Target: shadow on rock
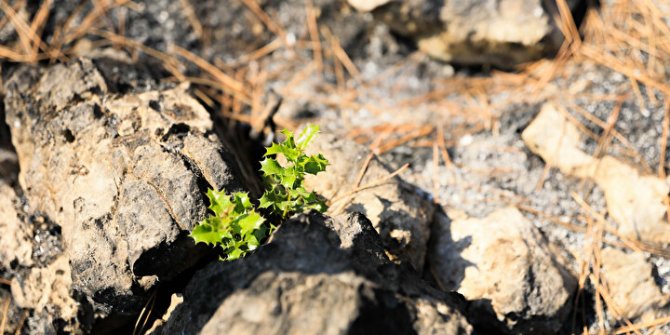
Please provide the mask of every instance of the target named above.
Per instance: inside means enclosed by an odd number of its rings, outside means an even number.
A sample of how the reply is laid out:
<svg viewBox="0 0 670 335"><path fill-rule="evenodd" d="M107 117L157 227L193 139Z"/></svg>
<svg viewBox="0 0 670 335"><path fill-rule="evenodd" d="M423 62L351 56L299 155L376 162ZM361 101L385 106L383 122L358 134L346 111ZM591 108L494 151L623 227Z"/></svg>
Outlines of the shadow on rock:
<svg viewBox="0 0 670 335"><path fill-rule="evenodd" d="M460 306L455 297L432 288L422 281L408 266L400 267L389 261L385 254L380 237L366 218L358 213L332 219L313 213L296 217L282 224L269 243L244 259L226 263L213 263L196 273L184 292L184 303L178 306L162 329L162 334L187 333L218 334L224 331L237 334L275 334L294 333L298 334L365 333L406 334L421 333L433 328L444 334L470 333L470 327L458 310Z"/></svg>
<svg viewBox="0 0 670 335"><path fill-rule="evenodd" d="M478 331L517 334L555 334L560 330L572 308L572 299L576 286L576 280L551 252L549 243L541 232L515 208L503 208L484 218L464 218L452 220L440 211L436 216L429 255L429 261L432 273L441 288L447 291L455 291L463 295L468 302L467 313L469 319Z"/></svg>

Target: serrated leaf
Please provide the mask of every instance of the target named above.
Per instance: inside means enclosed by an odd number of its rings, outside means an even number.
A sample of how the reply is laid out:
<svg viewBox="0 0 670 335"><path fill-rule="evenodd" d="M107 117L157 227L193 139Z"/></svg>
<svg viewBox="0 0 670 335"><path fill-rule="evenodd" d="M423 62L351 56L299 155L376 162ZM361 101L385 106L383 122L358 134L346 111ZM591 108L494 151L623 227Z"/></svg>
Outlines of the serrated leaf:
<svg viewBox="0 0 670 335"><path fill-rule="evenodd" d="M245 240L247 248L250 251L254 250L260 246L260 241L253 235L249 235Z"/></svg>
<svg viewBox="0 0 670 335"><path fill-rule="evenodd" d="M321 213L324 213L328 208L324 202L319 199L317 199L306 208L308 209L312 209L317 211Z"/></svg>
<svg viewBox="0 0 670 335"><path fill-rule="evenodd" d="M259 208L268 208L274 205L274 200L271 199L271 193L270 193L266 191L259 200Z"/></svg>
<svg viewBox="0 0 670 335"><path fill-rule="evenodd" d="M285 137L284 142L283 140L282 144L289 148L293 149L297 148L295 143L294 136L293 132L287 129L283 129L281 132Z"/></svg>
<svg viewBox="0 0 670 335"><path fill-rule="evenodd" d="M221 243L224 234L219 230L215 227L209 224L205 221L195 226L190 235L194 239L195 243L204 243L210 245L216 245Z"/></svg>
<svg viewBox="0 0 670 335"><path fill-rule="evenodd" d="M324 171L329 163L322 154L315 155L309 156L302 162L304 172L306 173L315 175L319 173Z"/></svg>
<svg viewBox="0 0 670 335"><path fill-rule="evenodd" d="M233 193L233 201L235 205L235 210L240 213L243 213L252 208L253 206L250 200L249 196L247 192L237 192Z"/></svg>
<svg viewBox="0 0 670 335"><path fill-rule="evenodd" d="M281 165L277 162L277 160L270 158L265 158L261 163L261 170L265 176L281 175L282 174L284 170Z"/></svg>
<svg viewBox="0 0 670 335"><path fill-rule="evenodd" d="M295 162L299 157L301 155L301 151L293 146L289 146L284 142L280 144L273 143L270 147L266 149L266 152L264 156L275 155L280 154L284 156L287 160L291 162Z"/></svg>
<svg viewBox="0 0 670 335"><path fill-rule="evenodd" d="M245 253L242 249L236 248L235 248L228 252L226 260L229 261L236 260L243 256Z"/></svg>
<svg viewBox="0 0 670 335"><path fill-rule="evenodd" d="M295 141L297 148L301 150L301 151L305 149L314 136L319 132L319 126L317 125L307 125L303 130L295 140Z"/></svg>
<svg viewBox="0 0 670 335"><path fill-rule="evenodd" d="M283 170L281 175L280 175L281 185L285 187L283 188L289 189L293 189L295 184L298 179L298 173L294 167L290 167Z"/></svg>
<svg viewBox="0 0 670 335"><path fill-rule="evenodd" d="M224 191L217 191L209 189L207 193L208 199L209 197L210 204L208 208L214 212L216 216L223 216L227 213L232 209L233 205L228 195L226 195Z"/></svg>
<svg viewBox="0 0 670 335"><path fill-rule="evenodd" d="M253 211L239 219L237 222L240 228L240 233L243 235L247 235L252 234L255 230L259 229L265 220L261 215L254 211Z"/></svg>

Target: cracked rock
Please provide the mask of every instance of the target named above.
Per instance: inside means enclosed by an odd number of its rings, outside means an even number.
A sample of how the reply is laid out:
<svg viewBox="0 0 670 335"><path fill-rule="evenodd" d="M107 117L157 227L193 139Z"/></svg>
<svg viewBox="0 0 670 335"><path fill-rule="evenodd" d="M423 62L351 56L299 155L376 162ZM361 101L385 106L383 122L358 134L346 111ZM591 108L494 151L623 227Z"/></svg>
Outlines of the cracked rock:
<svg viewBox="0 0 670 335"><path fill-rule="evenodd" d="M62 228L65 256L71 268L73 290L82 293L102 316L115 311L122 314L136 313L143 305L146 291L158 280L169 280L197 262L207 249L194 246L186 233L207 214L204 193L209 186L231 191L244 189L237 174L238 166L219 138L212 133L212 123L206 110L188 94L186 86L167 88L160 85L151 90L117 92L112 78L106 77L98 65L101 61L83 58L45 68L24 66L19 68L6 83L5 109L20 167L19 181L32 210L39 211Z"/></svg>
<svg viewBox="0 0 670 335"><path fill-rule="evenodd" d="M223 333L248 334L359 334L372 333L395 334L468 334L472 329L458 310L460 305L452 295L435 290L422 281L412 269L392 264L385 255L379 236L365 217L359 214L329 219L317 214L297 216L282 224L273 236L271 241L243 259L231 262L215 262L196 273L183 294L184 302L179 305L161 330L163 334L218 334Z"/></svg>

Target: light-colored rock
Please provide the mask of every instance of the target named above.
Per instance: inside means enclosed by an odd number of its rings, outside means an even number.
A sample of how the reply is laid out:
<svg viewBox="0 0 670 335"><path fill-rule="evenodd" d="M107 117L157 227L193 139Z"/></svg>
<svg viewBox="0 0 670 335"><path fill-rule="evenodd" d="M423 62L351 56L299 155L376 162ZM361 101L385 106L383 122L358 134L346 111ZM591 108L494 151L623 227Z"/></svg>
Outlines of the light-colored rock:
<svg viewBox="0 0 670 335"><path fill-rule="evenodd" d="M359 174L370 152L365 148L351 141L328 134L318 134L307 149L310 154L322 153L331 163L324 172L316 176L307 176L305 181L306 187L322 195L327 199L340 199L331 205L330 212L334 214L341 209L347 212L359 212L367 216L381 236L386 249L393 255L409 261L419 272L423 267L427 243L430 236L430 225L433 219L434 205L419 195L416 188L406 183L398 177L391 178L376 186L352 194ZM375 156L370 162L359 186L364 186L388 177L392 172Z"/></svg>
<svg viewBox="0 0 670 335"><path fill-rule="evenodd" d="M168 89L122 93L114 92L115 81L107 77L96 62L84 58L42 69L23 67L6 83L5 103L7 123L10 127L20 166L19 182L32 209L39 211L61 227L65 254L71 267L74 288L90 299L100 317L109 312L134 313L142 308L148 290L159 280L169 280L197 262L206 249L197 249L186 233L206 215L205 192L208 186L231 191L241 189L241 183L236 174L236 163L212 131L212 122L208 112L188 94L184 85Z"/></svg>
<svg viewBox="0 0 670 335"><path fill-rule="evenodd" d="M616 307L623 317L630 319L634 319L640 317L649 312L653 312L670 303L670 296L664 296L655 282L652 272L652 265L646 259L644 255L638 252L626 253L617 249L611 248L606 248L601 251L602 259L601 261L603 273L606 279L608 290Z"/></svg>
<svg viewBox="0 0 670 335"><path fill-rule="evenodd" d="M563 173L576 177L592 179L604 191L609 215L619 224L618 231L629 238L660 244L670 243L670 226L666 218L667 207L665 201L670 190L670 185L667 181L654 176L641 175L637 170L609 155L598 159L584 152L580 147L582 140L578 128L563 115L554 104L546 103L540 112L522 134L522 138L531 151L540 156L550 166L559 168Z"/></svg>
<svg viewBox="0 0 670 335"><path fill-rule="evenodd" d="M171 295L170 300L170 304L167 310L160 319L157 319L153 324L151 328L146 331L146 334L149 335L159 334L160 330L169 319L171 315L174 311L184 300L181 294L176 293Z"/></svg>
<svg viewBox="0 0 670 335"><path fill-rule="evenodd" d="M11 286L12 295L18 305L23 308L28 308L40 311L47 311L47 314L54 319L59 318L68 321L74 320L77 314L78 308L78 304L71 296L71 290L72 282L70 268L67 257L61 256L48 266L44 268L31 268L24 279L20 280L16 278L12 279Z"/></svg>
<svg viewBox="0 0 670 335"><path fill-rule="evenodd" d="M348 0L348 3L353 7L359 11L364 12L368 12L374 9L390 2L392 0Z"/></svg>
<svg viewBox="0 0 670 335"><path fill-rule="evenodd" d="M554 259L547 243L538 229L515 208L504 208L496 211L484 218L468 218L451 221L446 215L439 214L435 223L429 259L436 280L444 290L457 291L472 303L474 310L471 314L483 320L492 313L494 317L490 322L495 319L515 333L552 333L562 325L571 307L571 297L577 281Z"/></svg>
<svg viewBox="0 0 670 335"><path fill-rule="evenodd" d="M553 18L559 12L554 4L546 4L541 0L488 0L466 1L411 0L399 1L361 1L349 0L352 6L362 11L374 10L375 15L398 32L416 39L419 49L434 57L442 60L468 64L491 64L504 67L509 67L538 58L559 48L563 38ZM571 7L578 1L568 1Z"/></svg>
<svg viewBox="0 0 670 335"><path fill-rule="evenodd" d="M26 223L19 219L17 211L15 209L13 201L17 198L13 189L0 181L0 266L6 269L12 268L12 264L23 266L30 266L33 264L32 257L32 245L31 241L32 235L32 231Z"/></svg>

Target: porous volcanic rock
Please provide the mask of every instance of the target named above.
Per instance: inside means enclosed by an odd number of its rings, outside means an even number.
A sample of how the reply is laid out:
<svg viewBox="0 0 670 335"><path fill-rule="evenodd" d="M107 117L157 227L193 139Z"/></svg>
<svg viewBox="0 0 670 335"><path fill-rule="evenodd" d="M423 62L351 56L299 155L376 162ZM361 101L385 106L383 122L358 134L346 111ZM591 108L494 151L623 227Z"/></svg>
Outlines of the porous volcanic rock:
<svg viewBox="0 0 670 335"><path fill-rule="evenodd" d="M0 233L0 263L0 267L6 269L19 266L30 266L33 264L32 255L32 231L31 227L19 218L19 214L15 208L16 194L12 188L0 181Z"/></svg>
<svg viewBox="0 0 670 335"><path fill-rule="evenodd" d="M468 313L481 327L492 327L493 331L506 331L519 334L553 334L558 332L569 313L576 280L554 257L540 231L515 208L505 208L496 211L484 218L468 218L451 220L444 214L437 215L429 257L435 278L443 290L460 292L470 303Z"/></svg>
<svg viewBox="0 0 670 335"><path fill-rule="evenodd" d="M360 214L330 219L315 213L296 217L282 224L269 243L243 259L231 262L213 263L196 273L184 292L184 302L177 307L162 330L163 334L189 333L218 334L225 332L240 334L362 334L370 333L391 334L470 334L470 326L457 309L459 303L449 294L440 292L427 285L408 267L401 268L386 258L379 236L365 217Z"/></svg>
<svg viewBox="0 0 670 335"><path fill-rule="evenodd" d="M31 210L38 211L62 228L65 262L71 268L72 289L85 297L100 317L112 312L131 314L141 310L147 290L158 280L169 280L198 261L207 249L196 247L186 233L207 213L204 194L208 187L233 191L243 188L237 172L237 163L218 137L212 133L212 123L206 110L187 93L187 86L169 87L147 85L153 81L128 80L128 83L144 83L140 89L118 84L119 73L109 61L82 58L45 68L24 66L17 69L5 85L5 109L20 167L19 181ZM127 79L133 73L123 71Z"/></svg>

